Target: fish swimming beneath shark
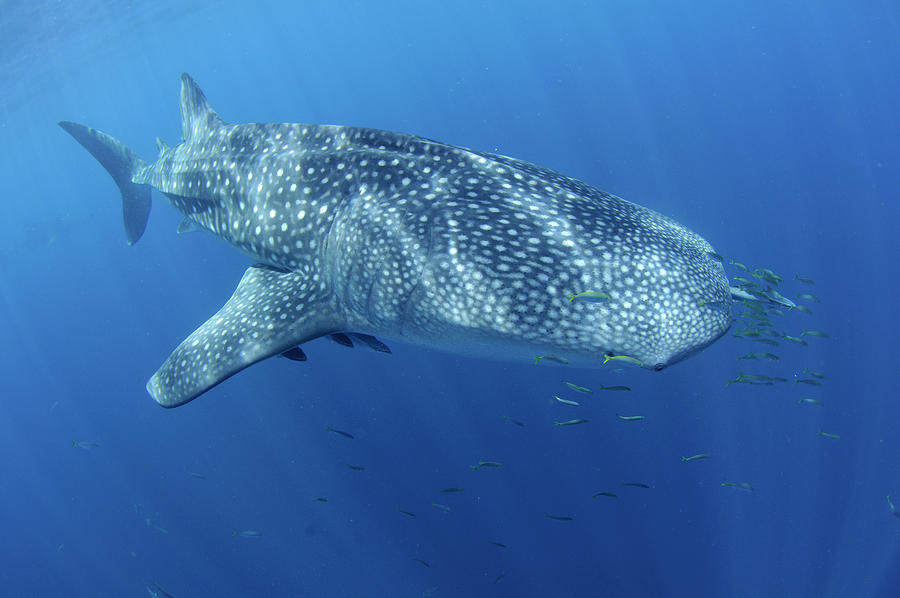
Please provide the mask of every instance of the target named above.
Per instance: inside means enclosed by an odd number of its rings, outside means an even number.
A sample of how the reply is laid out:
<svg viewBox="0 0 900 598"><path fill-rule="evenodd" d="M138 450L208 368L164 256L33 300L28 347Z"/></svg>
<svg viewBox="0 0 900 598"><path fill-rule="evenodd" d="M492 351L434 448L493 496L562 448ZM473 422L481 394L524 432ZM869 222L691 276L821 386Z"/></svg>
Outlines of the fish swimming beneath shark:
<svg viewBox="0 0 900 598"><path fill-rule="evenodd" d="M239 371L266 358L286 353L314 338L330 335L344 345L351 336L373 347L384 346L375 336L446 350L496 358L529 360L548 353L574 365L602 365L605 355L627 356L647 368L661 369L704 348L724 334L731 324L731 292L722 267L708 242L675 221L562 174L512 158L449 145L417 136L358 127L299 124L229 124L217 116L190 75L181 75L182 142L172 148L159 140L158 160L148 164L119 141L99 131L71 122L59 123L104 166L121 190L126 237L131 245L143 235L151 207L151 188L163 194L187 219L181 228L201 228L225 240L256 259L224 306L182 342L147 383L148 392L165 408L185 404ZM571 301L569 297L587 292L605 296L603 302ZM305 360L299 349L287 356Z"/></svg>

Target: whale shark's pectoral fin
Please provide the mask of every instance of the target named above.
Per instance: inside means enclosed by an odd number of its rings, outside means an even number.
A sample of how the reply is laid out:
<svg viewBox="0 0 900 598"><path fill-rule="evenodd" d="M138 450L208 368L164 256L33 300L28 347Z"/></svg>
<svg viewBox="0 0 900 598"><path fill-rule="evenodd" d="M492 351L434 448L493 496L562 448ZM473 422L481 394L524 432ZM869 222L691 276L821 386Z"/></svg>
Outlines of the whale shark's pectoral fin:
<svg viewBox="0 0 900 598"><path fill-rule="evenodd" d="M148 382L147 390L159 404L165 407L175 407L188 402L246 367L274 355L283 354L299 344L342 328L330 292L313 276L297 272L284 272L257 265L248 268L233 295L222 308L181 343Z"/></svg>

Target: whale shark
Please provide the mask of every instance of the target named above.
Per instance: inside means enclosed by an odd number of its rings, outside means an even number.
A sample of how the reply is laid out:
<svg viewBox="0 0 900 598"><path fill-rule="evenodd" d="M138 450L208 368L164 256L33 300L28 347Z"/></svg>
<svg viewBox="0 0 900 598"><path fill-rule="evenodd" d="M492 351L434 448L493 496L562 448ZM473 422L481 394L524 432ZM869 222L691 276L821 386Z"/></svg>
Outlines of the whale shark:
<svg viewBox="0 0 900 598"><path fill-rule="evenodd" d="M305 361L300 345L319 337L356 338L377 346L379 337L447 351L508 360L537 360L541 357L576 366L600 366L613 356L658 371L703 349L722 336L732 323L732 296L723 267L709 242L676 221L555 171L509 157L456 146L413 135L360 127L304 124L232 124L220 118L189 74L181 75L182 142L172 147L158 140L159 156L150 164L112 136L74 122L58 123L106 168L121 192L126 239L132 245L143 235L151 208L151 188L165 196L185 216L180 230L202 229L232 244L254 259L225 305L177 346L146 384L147 391L164 408L187 403L248 366L278 354Z"/></svg>

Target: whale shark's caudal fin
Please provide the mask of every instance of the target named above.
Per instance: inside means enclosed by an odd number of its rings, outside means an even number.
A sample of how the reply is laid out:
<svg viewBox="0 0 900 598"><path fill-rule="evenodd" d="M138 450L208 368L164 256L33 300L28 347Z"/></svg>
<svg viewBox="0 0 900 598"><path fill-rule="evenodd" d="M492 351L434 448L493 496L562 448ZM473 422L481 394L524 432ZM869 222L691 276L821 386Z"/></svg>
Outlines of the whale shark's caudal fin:
<svg viewBox="0 0 900 598"><path fill-rule="evenodd" d="M126 146L114 138L100 131L73 122L63 121L58 124L71 135L86 149L91 153L110 174L118 186L122 196L124 224L128 243L132 245L140 239L146 227L151 207L151 193L150 186L146 184L137 184L132 181L133 174L146 167L145 162Z"/></svg>

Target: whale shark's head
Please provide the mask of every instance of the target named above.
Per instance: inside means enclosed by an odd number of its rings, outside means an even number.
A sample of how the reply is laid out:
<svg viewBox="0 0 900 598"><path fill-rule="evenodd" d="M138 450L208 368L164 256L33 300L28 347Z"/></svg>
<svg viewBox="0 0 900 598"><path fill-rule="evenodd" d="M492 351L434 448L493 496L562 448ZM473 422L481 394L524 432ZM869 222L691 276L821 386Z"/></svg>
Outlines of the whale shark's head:
<svg viewBox="0 0 900 598"><path fill-rule="evenodd" d="M732 322L732 298L724 269L709 243L685 227L650 210L638 208L637 213L644 226L630 234L639 236L641 242L625 243L617 241L608 245L616 250L599 252L608 259L601 260L600 285L610 296L608 302L584 307L596 309L597 345L610 347L608 352L635 357L646 368L661 370L703 349L725 334Z"/></svg>

